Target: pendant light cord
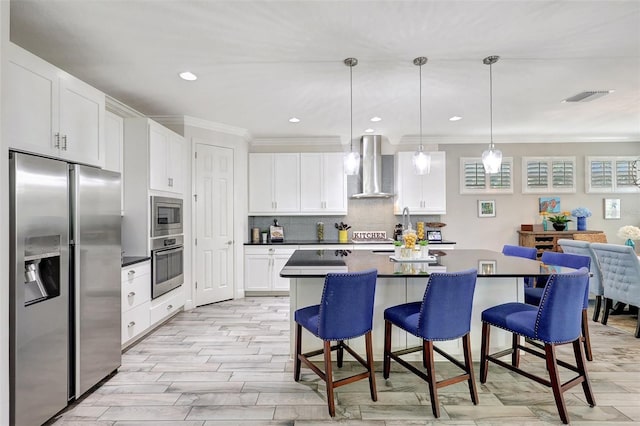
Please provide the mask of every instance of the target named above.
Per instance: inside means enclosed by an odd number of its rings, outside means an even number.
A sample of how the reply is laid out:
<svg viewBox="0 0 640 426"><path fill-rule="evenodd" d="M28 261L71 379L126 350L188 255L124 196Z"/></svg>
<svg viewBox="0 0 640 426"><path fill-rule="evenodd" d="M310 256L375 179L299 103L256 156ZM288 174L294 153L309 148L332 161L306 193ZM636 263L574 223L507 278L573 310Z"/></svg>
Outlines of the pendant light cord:
<svg viewBox="0 0 640 426"><path fill-rule="evenodd" d="M422 65L420 65L419 68L420 83L419 86L419 111L420 115L419 119L420 127L420 144L419 151L423 153L423 145L422 136L423 132L422 127L423 123L422 122L423 118L422 109Z"/></svg>
<svg viewBox="0 0 640 426"><path fill-rule="evenodd" d="M492 119L493 115L492 106L493 102L492 101L492 91L493 93L492 84L492 63L489 64L490 68L490 150L493 150L494 148L492 124Z"/></svg>
<svg viewBox="0 0 640 426"><path fill-rule="evenodd" d="M349 65L350 73L350 152L353 152L353 98L353 92L352 75L353 65Z"/></svg>

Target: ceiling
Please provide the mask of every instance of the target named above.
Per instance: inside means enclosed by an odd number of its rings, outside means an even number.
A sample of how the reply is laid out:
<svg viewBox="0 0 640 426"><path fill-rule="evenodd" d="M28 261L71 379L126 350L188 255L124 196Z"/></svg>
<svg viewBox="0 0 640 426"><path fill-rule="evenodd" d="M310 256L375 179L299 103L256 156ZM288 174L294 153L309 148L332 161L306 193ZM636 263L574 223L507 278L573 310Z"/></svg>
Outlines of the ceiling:
<svg viewBox="0 0 640 426"><path fill-rule="evenodd" d="M498 55L502 58L493 66L493 130L495 143L517 141L640 141L640 1L455 1L315 1L65 0L11 1L11 40L146 115L185 115L247 130L251 138L332 138L348 144L350 129L349 69L342 60L352 56L360 62L353 70L353 138L370 128L397 144L419 136L419 67L412 64L415 56L429 57L422 70L423 137L425 141L488 143L490 130L489 67L481 62L485 56ZM611 94L590 102L560 103L565 98L587 90L616 90ZM188 69L200 77L194 83L178 79L178 73ZM302 121L293 125L287 121L293 115ZM464 117L456 122L447 120L454 115ZM383 119L375 124L369 120L376 115Z"/></svg>

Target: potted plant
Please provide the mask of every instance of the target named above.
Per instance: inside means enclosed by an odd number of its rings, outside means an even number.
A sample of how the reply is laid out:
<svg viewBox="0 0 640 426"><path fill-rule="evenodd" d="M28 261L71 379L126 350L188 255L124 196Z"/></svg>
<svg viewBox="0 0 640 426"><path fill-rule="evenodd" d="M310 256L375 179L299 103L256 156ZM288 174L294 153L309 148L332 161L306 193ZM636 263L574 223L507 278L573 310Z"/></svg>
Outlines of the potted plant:
<svg viewBox="0 0 640 426"><path fill-rule="evenodd" d="M561 212L563 213L553 216L549 216L549 221L552 222L554 229L558 231L562 231L566 229L567 223L573 221L568 217L570 216L570 212Z"/></svg>

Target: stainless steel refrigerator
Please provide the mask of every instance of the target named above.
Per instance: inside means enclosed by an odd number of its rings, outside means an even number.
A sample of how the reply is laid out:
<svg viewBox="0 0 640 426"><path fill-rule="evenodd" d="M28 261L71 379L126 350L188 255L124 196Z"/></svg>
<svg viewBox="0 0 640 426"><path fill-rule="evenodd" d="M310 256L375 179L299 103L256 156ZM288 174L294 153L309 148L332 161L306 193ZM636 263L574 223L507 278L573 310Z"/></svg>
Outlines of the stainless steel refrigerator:
<svg viewBox="0 0 640 426"><path fill-rule="evenodd" d="M120 273L121 261L120 174L99 169L21 153L10 152L10 373L11 423L17 425L38 425L46 421L119 367L121 363L121 316Z"/></svg>

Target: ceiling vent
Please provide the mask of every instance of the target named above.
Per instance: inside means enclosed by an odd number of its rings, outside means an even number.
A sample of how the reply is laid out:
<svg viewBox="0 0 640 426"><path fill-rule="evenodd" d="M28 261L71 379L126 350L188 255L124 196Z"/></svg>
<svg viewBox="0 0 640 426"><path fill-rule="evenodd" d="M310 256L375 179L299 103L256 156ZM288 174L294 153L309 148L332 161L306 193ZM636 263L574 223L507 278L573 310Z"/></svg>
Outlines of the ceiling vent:
<svg viewBox="0 0 640 426"><path fill-rule="evenodd" d="M603 91L585 91L565 99L561 102L588 102L596 99L606 95L614 91L610 90L605 90Z"/></svg>

